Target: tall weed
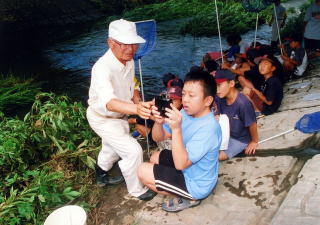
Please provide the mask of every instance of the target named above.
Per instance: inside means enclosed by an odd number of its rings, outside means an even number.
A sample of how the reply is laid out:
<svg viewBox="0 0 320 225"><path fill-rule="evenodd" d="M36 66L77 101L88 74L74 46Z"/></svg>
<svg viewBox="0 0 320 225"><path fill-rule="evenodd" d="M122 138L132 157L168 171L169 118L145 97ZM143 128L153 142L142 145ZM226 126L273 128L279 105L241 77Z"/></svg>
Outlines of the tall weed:
<svg viewBox="0 0 320 225"><path fill-rule="evenodd" d="M7 113L18 109L32 103L34 100L35 95L39 92L40 88L37 84L33 83L32 79L25 80L9 75L8 76L0 75L0 111Z"/></svg>

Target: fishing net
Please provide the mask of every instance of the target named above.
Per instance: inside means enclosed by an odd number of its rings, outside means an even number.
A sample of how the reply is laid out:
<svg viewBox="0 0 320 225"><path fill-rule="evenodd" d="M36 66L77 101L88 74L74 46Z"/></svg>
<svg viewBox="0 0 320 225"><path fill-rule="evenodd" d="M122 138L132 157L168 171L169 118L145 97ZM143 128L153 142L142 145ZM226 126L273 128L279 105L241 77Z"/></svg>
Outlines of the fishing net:
<svg viewBox="0 0 320 225"><path fill-rule="evenodd" d="M304 133L312 133L320 131L320 112L314 112L316 113L306 114L296 123L295 128Z"/></svg>
<svg viewBox="0 0 320 225"><path fill-rule="evenodd" d="M147 54L152 51L155 46L156 42L156 22L153 20L148 20L146 21L136 22L136 27L138 35L144 38L147 41L144 43L139 45L139 48L134 57L134 59L139 59L141 58Z"/></svg>
<svg viewBox="0 0 320 225"><path fill-rule="evenodd" d="M249 12L253 12L258 13L267 8L269 4L267 3L271 0L242 0L242 5L245 10Z"/></svg>

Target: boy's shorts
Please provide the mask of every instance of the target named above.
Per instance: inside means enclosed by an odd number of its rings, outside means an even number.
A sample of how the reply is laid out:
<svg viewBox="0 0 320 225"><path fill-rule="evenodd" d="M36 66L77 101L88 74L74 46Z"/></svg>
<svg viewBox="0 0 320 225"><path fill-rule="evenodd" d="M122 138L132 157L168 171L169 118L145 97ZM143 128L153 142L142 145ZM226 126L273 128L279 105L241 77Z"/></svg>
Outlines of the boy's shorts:
<svg viewBox="0 0 320 225"><path fill-rule="evenodd" d="M233 138L230 138L229 140L228 149L224 151L227 155L229 159L230 159L242 152L248 145L248 143L244 143L237 140Z"/></svg>
<svg viewBox="0 0 320 225"><path fill-rule="evenodd" d="M153 171L155 179L155 185L158 191L163 191L186 198L191 200L195 200L193 198L188 191L186 185L184 176L182 172L182 171L175 169L174 163L171 150L170 150L165 149L160 152L159 157L159 164L155 164L153 168Z"/></svg>

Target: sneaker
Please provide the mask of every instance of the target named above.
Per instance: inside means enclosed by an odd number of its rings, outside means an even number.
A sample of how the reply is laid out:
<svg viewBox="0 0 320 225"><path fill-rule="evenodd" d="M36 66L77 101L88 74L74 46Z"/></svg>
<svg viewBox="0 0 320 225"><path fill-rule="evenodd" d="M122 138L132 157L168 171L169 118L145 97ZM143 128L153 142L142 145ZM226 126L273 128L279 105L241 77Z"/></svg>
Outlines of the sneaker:
<svg viewBox="0 0 320 225"><path fill-rule="evenodd" d="M138 197L139 200L148 201L154 198L154 197L158 194L150 189L148 191Z"/></svg>
<svg viewBox="0 0 320 225"><path fill-rule="evenodd" d="M135 138L139 137L140 135L140 133L136 130L132 132L131 136Z"/></svg>
<svg viewBox="0 0 320 225"><path fill-rule="evenodd" d="M124 177L122 175L120 176L111 177L108 172L103 170L98 166L96 166L96 180L97 184L99 187L103 187L107 185L114 185L122 183L124 181Z"/></svg>

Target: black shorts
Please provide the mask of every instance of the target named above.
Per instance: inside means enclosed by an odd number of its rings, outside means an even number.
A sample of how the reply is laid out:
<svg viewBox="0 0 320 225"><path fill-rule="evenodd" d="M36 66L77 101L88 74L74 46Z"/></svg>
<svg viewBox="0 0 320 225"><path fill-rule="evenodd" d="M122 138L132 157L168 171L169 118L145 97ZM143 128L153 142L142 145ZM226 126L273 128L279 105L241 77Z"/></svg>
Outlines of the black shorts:
<svg viewBox="0 0 320 225"><path fill-rule="evenodd" d="M313 50L320 49L320 40L319 40L304 38L304 45L305 49L309 49Z"/></svg>
<svg viewBox="0 0 320 225"><path fill-rule="evenodd" d="M170 150L165 149L160 152L159 159L159 164L155 164L153 170L154 175L155 179L155 185L158 191L163 191L186 198L192 200L193 200L192 196L190 194L187 189L184 176L182 172L182 171L175 169L175 168L172 155L172 151Z"/></svg>

